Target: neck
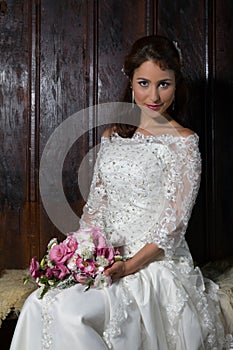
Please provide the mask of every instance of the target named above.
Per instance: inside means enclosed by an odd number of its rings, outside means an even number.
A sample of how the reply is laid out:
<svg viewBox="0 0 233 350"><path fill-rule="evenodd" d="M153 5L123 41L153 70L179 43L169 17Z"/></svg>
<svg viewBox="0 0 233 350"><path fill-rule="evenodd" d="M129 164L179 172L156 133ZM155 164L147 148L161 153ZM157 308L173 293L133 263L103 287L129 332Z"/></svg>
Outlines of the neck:
<svg viewBox="0 0 233 350"><path fill-rule="evenodd" d="M154 118L146 116L144 113L141 113L140 120L139 129L142 129L147 131L152 134L156 131L164 129L169 129L173 127L172 124L173 119L166 113L162 114L162 115L158 113Z"/></svg>

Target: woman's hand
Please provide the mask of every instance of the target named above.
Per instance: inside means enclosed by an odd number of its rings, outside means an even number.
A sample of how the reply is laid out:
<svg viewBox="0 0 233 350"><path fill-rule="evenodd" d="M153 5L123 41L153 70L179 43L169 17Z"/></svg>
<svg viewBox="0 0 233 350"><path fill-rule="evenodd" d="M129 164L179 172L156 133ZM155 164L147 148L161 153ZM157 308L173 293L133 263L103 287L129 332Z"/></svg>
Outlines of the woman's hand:
<svg viewBox="0 0 233 350"><path fill-rule="evenodd" d="M105 274L106 276L110 276L112 280L116 280L124 276L125 274L125 263L122 261L117 261L110 267L105 270Z"/></svg>
<svg viewBox="0 0 233 350"><path fill-rule="evenodd" d="M113 265L105 270L105 275L111 277L113 281L114 280L133 274L137 272L152 262L155 261L158 256L163 253L162 249L160 249L157 245L153 243L148 243L150 244L147 244L140 250L131 258L124 262L122 261L115 262Z"/></svg>

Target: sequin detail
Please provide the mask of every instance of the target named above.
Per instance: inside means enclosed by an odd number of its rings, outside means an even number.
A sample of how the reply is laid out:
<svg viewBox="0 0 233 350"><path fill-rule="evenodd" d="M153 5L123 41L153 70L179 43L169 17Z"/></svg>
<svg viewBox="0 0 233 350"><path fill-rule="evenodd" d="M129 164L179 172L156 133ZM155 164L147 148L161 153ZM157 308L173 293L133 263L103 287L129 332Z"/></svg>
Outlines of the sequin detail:
<svg viewBox="0 0 233 350"><path fill-rule="evenodd" d="M109 139L103 136L95 167L93 180L87 204L80 222L81 226L94 225L101 227L112 243L120 249L123 256L127 258L131 257L147 243L155 243L165 252L160 263L174 271L174 277L177 281L176 303L167 303L163 308L163 315L167 329L167 341L169 350L176 349L176 341L179 337L178 323L186 304L195 305L196 310L202 331L203 349L207 350L222 349L224 341L222 325L219 318L217 287L214 283L207 285L198 269L194 269L191 255L185 239L185 234L194 203L199 189L201 169L201 158L198 147L198 137L195 133L187 137L176 136L168 134L156 136L146 136L137 132L131 139L122 138L115 134ZM129 313L129 305L122 300L123 309L119 314L115 311L115 319L111 321L104 335L107 343L111 344L110 337L119 334L125 319L123 311Z"/></svg>

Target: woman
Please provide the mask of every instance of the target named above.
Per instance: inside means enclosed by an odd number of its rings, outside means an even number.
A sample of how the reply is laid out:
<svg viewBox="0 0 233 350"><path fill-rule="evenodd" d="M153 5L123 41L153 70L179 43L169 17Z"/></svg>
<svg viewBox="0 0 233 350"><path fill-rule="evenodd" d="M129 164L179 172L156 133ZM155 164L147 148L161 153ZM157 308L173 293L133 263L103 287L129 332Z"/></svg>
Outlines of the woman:
<svg viewBox="0 0 233 350"><path fill-rule="evenodd" d="M128 76L135 106L129 116L128 124L116 124L105 132L102 138L89 197L81 221L81 226L95 225L101 227L113 245L119 248L126 261L115 262L105 273L113 278L113 283L110 287L99 290L91 289L83 294L83 287L79 284L64 290L51 290L40 301L34 293L28 298L20 315L11 346L11 350L68 349L93 349L176 350L219 350L223 348L224 331L220 320L216 285L209 280L206 286L199 268L193 268L193 263L184 235L199 188L201 161L198 146L198 136L190 130L181 126L175 118L183 96L180 92L184 85L181 73L180 55L174 43L162 36L150 36L138 40L125 60L124 73Z"/></svg>

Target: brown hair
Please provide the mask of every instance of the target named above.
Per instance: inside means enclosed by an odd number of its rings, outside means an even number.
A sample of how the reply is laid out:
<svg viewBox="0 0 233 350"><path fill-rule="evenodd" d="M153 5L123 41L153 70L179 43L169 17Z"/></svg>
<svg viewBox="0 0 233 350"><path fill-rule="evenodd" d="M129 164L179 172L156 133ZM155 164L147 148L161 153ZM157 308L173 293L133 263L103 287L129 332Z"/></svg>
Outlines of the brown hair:
<svg viewBox="0 0 233 350"><path fill-rule="evenodd" d="M131 81L133 77L135 69L137 69L143 63L149 60L154 62L159 65L161 69L169 69L174 71L176 81L175 104L169 107L168 112L170 116L178 122L184 125L185 123L182 113L188 98L188 92L187 85L184 79L181 71L182 65L180 53L174 42L163 36L157 35L153 35L139 38L132 46L130 53L126 56L123 69L124 73L128 76L129 80L124 99L124 102L130 102L131 98ZM139 123L140 113L140 109L135 105L129 116L129 121L134 125L118 123L114 126L114 130L122 137L132 137Z"/></svg>

